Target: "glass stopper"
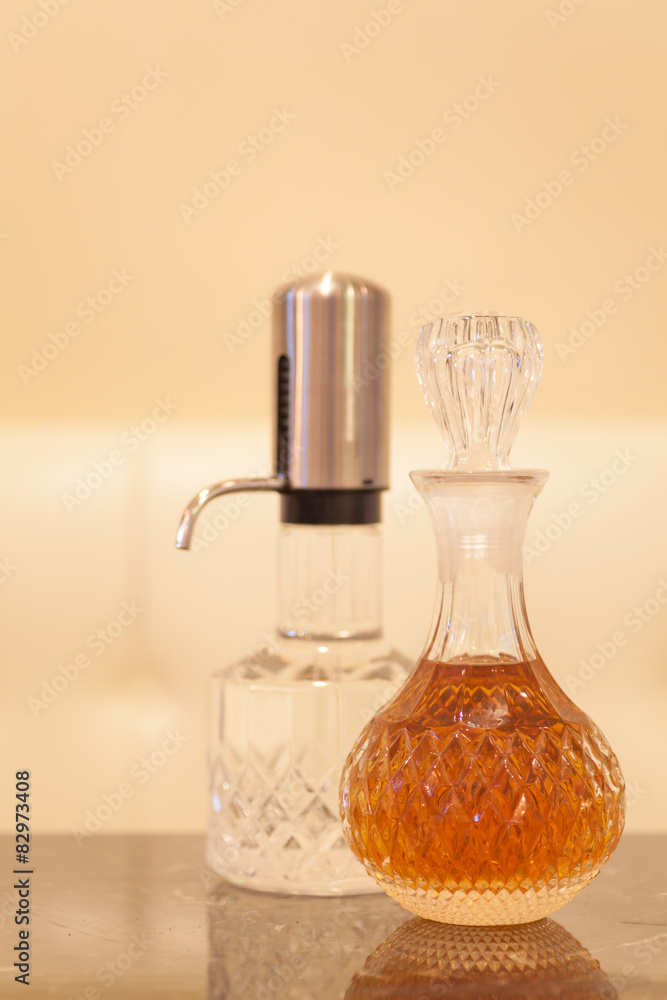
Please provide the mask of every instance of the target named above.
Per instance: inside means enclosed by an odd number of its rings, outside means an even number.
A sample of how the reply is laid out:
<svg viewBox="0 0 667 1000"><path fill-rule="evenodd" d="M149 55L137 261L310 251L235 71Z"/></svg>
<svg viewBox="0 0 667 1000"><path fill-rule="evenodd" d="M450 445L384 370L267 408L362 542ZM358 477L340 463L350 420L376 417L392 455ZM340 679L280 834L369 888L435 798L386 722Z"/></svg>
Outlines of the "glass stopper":
<svg viewBox="0 0 667 1000"><path fill-rule="evenodd" d="M416 350L417 377L428 406L448 446L449 469L464 470L510 470L509 454L520 424L532 401L542 372L543 354L539 333L533 324L518 317L491 314L460 314L438 319L422 328Z"/></svg>

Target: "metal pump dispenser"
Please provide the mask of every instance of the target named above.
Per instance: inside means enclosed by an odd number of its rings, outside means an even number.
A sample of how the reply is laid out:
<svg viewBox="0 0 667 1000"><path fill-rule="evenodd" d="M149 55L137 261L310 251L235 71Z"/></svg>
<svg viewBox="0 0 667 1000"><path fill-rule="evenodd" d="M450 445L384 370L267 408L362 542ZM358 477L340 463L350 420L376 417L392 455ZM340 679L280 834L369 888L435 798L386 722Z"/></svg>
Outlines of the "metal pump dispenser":
<svg viewBox="0 0 667 1000"><path fill-rule="evenodd" d="M198 514L212 500L232 491L273 490L281 494L281 521L278 533L277 626L261 636L266 641L213 673L210 687L208 865L232 884L260 891L294 894L336 895L377 891L377 886L346 845L339 817L338 788L344 759L366 720L404 684L410 664L385 638L382 619L380 492L388 488L389 298L386 292L362 278L330 272L295 282L274 295L273 333L274 443L273 473L267 478L228 480L203 489L184 510L176 546L188 549Z"/></svg>
<svg viewBox="0 0 667 1000"><path fill-rule="evenodd" d="M387 338L389 322L389 294L365 279L331 271L298 281L278 291L274 297L273 323L274 439L274 475L267 478L230 479L202 489L185 508L177 533L176 548L189 549L197 517L209 502L230 492L275 490L281 494L281 521L296 524L371 524L380 520L380 492L389 486L388 398L389 390Z"/></svg>

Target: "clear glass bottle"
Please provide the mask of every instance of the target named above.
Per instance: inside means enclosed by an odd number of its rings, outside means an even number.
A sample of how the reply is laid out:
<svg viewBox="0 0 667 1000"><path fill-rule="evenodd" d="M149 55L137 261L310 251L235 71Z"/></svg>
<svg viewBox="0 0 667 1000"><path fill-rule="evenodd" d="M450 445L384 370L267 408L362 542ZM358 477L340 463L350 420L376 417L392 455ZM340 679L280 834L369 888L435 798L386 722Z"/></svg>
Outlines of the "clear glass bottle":
<svg viewBox="0 0 667 1000"><path fill-rule="evenodd" d="M177 536L177 547L188 549L198 514L211 501L232 491L274 490L281 494L279 625L256 653L215 674L211 695L210 812L207 859L213 869L235 885L268 891L330 895L371 892L378 889L344 842L338 811L338 785L346 753L364 725L407 677L408 662L388 646L382 633L380 497L389 484L389 299L385 291L363 278L328 272L295 283L275 293L273 321L274 391L274 474L269 478L228 480L203 489L185 509Z"/></svg>
<svg viewBox="0 0 667 1000"><path fill-rule="evenodd" d="M449 470L414 472L410 476L426 502L436 534L440 584L433 629L421 658L402 690L365 728L347 759L341 786L342 825L352 850L385 890L411 911L429 919L460 924L509 924L538 920L564 904L595 876L618 844L624 821L624 783L618 763L602 732L560 689L538 654L526 616L522 572L522 549L528 515L548 475L541 470L512 471L508 459L509 449L539 381L543 356L536 328L515 317L472 314L434 323L422 330L417 351L418 374L426 399L448 442L451 459Z"/></svg>
<svg viewBox="0 0 667 1000"><path fill-rule="evenodd" d="M214 674L211 693L210 810L207 844L207 864L234 884L267 891L333 894L372 892L378 889L343 839L338 810L338 791L345 755L365 724L407 679L409 662L390 648L383 635L381 609L381 531L378 525L287 525L280 528L280 624L256 653Z"/></svg>

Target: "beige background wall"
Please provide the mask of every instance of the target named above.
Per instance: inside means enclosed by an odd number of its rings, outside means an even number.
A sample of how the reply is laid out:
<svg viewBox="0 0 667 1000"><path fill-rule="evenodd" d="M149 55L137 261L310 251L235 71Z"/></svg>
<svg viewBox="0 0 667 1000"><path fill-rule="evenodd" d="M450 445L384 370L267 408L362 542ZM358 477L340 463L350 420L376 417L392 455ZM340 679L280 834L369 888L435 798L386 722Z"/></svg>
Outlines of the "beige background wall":
<svg viewBox="0 0 667 1000"><path fill-rule="evenodd" d="M667 11L662 3L601 0L323 2L251 0L229 2L4 0L0 14L4 108L3 210L0 218L2 365L0 600L4 659L0 721L9 769L31 767L40 828L70 830L134 771L135 792L107 824L107 829L200 829L204 822L205 678L209 671L254 645L272 624L276 498L258 497L199 555L173 552L172 537L182 505L199 487L223 476L255 473L269 461L269 322L261 315L266 297L287 277L314 264L366 274L392 289L395 333L416 333L423 315L476 308L520 312L539 325L545 345L545 378L515 452L515 463L549 467L553 477L536 509L528 538L545 548L527 566L529 610L539 645L555 676L600 723L621 758L631 789L628 828L667 829L666 737L667 557L664 518L667 448L666 346L660 319L667 277L664 102ZM401 351L393 369L393 490L386 502L386 604L398 644L416 656L432 615L435 564L424 510L409 513L408 469L439 464L442 449L416 385L410 345ZM79 505L62 498L113 452L120 456L107 479ZM137 764L178 728L187 740L143 781ZM98 656L88 639L134 600L137 611ZM69 663L73 681L43 710L30 701ZM568 525L567 510L575 501L582 512Z"/></svg>

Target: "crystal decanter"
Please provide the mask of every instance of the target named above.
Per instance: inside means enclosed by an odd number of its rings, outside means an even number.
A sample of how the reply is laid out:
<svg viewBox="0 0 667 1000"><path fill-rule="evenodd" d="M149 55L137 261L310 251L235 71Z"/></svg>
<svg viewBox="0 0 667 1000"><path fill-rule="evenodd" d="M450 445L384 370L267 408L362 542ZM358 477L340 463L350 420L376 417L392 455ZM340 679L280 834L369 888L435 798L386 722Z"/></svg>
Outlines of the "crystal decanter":
<svg viewBox="0 0 667 1000"><path fill-rule="evenodd" d="M549 474L541 470L512 470L507 459L520 422L538 386L542 365L541 343L535 326L515 317L475 314L441 319L423 328L417 346L417 373L426 401L447 442L450 458L447 471L415 471L410 476L427 505L437 539L440 589L433 628L421 659L398 694L366 726L348 756L342 775L340 801L344 832L350 846L377 882L404 907L425 918L456 924L511 924L538 920L565 904L598 873L617 845L624 823L624 781L616 758L601 731L562 691L539 656L526 616L522 577L522 549L528 515Z"/></svg>
<svg viewBox="0 0 667 1000"><path fill-rule="evenodd" d="M255 649L212 675L209 733L209 810L206 860L212 869L232 884L265 892L332 896L381 892L349 849L342 835L338 806L340 775L348 750L366 723L406 680L411 664L385 637L381 604L382 548L380 494L389 487L389 296L383 289L362 277L328 271L291 283L273 295L273 474L267 478L229 479L202 489L185 508L177 535L177 548L196 547L195 526L201 511L211 502L235 492L277 491L280 495L278 622ZM234 606L222 609L223 624L235 614ZM255 572L265 572L260 560ZM253 596L238 594L238 602Z"/></svg>

